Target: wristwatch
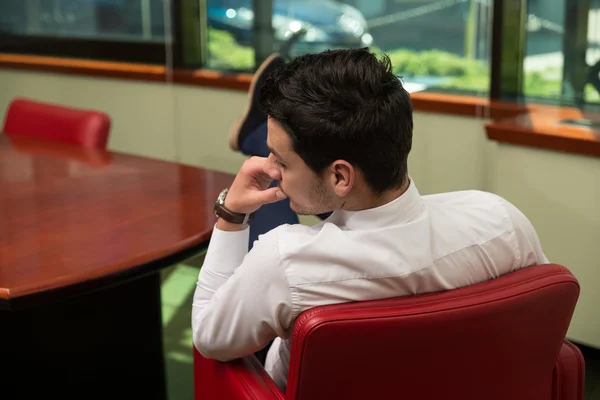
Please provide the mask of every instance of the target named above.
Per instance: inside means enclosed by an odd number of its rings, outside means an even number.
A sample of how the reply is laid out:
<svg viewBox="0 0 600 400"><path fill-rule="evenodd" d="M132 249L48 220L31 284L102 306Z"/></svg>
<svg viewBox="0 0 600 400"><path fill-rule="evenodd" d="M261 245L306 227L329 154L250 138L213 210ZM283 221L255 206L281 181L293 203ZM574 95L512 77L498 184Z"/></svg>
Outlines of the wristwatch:
<svg viewBox="0 0 600 400"><path fill-rule="evenodd" d="M249 214L239 213L234 212L230 210L224 206L225 200L228 193L228 187L219 194L214 206L213 211L216 217L220 218L225 221L234 224L245 225L255 216L255 212Z"/></svg>

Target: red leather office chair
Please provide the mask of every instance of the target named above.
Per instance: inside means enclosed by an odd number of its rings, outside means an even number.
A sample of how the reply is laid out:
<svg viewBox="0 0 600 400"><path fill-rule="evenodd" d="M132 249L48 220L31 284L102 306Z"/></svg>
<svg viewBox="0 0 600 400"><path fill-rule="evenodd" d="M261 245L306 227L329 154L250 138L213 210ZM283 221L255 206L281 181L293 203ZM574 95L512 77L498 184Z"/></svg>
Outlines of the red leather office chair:
<svg viewBox="0 0 600 400"><path fill-rule="evenodd" d="M95 148L102 149L106 148L111 122L107 114L95 111L78 109L40 102L22 98L17 98L11 102L7 111L3 131L6 135L21 135L76 144L86 148Z"/></svg>
<svg viewBox="0 0 600 400"><path fill-rule="evenodd" d="M225 399L229 400L244 399L359 399L530 400L583 400L584 362L579 349L564 340L579 293L579 283L566 268L556 265L542 265L522 269L494 280L451 291L366 302L352 303L314 308L300 315L293 329L291 357L286 395L280 392L253 356L227 363L206 359L195 350L195 400Z"/></svg>

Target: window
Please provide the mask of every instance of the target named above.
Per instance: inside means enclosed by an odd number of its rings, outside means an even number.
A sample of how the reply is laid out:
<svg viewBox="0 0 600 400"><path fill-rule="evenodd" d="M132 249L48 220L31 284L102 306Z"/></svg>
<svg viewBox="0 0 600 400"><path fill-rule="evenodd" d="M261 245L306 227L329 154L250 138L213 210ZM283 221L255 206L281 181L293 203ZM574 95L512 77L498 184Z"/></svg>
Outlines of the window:
<svg viewBox="0 0 600 400"><path fill-rule="evenodd" d="M166 46L172 41L168 21L171 10L167 2L160 0L2 0L0 4L0 51L18 53L64 56L113 60L164 63Z"/></svg>
<svg viewBox="0 0 600 400"><path fill-rule="evenodd" d="M396 74L401 75L409 91L428 91L483 95L500 100L546 103L585 107L600 105L600 0L168 0L0 0L0 52L45 55L169 65L181 69L207 68L227 72L252 72L261 61L275 50L289 56L329 49L367 46L390 55Z"/></svg>
<svg viewBox="0 0 600 400"><path fill-rule="evenodd" d="M208 29L208 55L206 64L207 68L239 72L249 72L255 69L255 52L253 46L253 36L254 12L252 0L207 0L206 14Z"/></svg>
<svg viewBox="0 0 600 400"><path fill-rule="evenodd" d="M545 3L538 0L528 4L528 16L525 66L524 95L531 100L555 99L562 103L582 105L586 103L599 102L600 80L598 76L600 69L600 53L596 47L600 42L600 0L562 0L559 7L553 8L547 7Z"/></svg>
<svg viewBox="0 0 600 400"><path fill-rule="evenodd" d="M396 72L401 75L410 90L459 91L465 93L487 93L489 85L489 47L491 12L491 1L467 0L260 0L252 7L252 0L207 0L208 46L207 67L235 71L252 71L257 61L264 58L266 54L257 54L258 49L276 49L291 56L328 49L369 46L390 55ZM259 31L265 25L272 26L272 32Z"/></svg>
<svg viewBox="0 0 600 400"><path fill-rule="evenodd" d="M102 39L132 41L154 41L163 42L165 37L163 4L161 0L145 0L133 2L121 0L56 0L48 1L15 0L1 3L0 22L3 30L10 33L26 35L39 35L59 37L77 37L82 38L89 37Z"/></svg>
<svg viewBox="0 0 600 400"><path fill-rule="evenodd" d="M178 68L206 68L234 72L252 72L260 61L276 50L291 56L330 49L367 46L390 55L395 69L411 91L426 90L487 94L489 83L489 47L492 0L89 0L1 0L0 5L0 51L5 52L173 65Z"/></svg>
<svg viewBox="0 0 600 400"><path fill-rule="evenodd" d="M526 9L508 9L512 0L504 0L505 6L504 37L499 42L504 49L495 63L504 65L504 70L498 65L498 74L493 78L498 84L498 90L493 92L493 96L504 100L554 104L569 106L588 107L600 102L600 52L598 48L600 41L600 0L528 0ZM510 38L507 26L516 26Z"/></svg>

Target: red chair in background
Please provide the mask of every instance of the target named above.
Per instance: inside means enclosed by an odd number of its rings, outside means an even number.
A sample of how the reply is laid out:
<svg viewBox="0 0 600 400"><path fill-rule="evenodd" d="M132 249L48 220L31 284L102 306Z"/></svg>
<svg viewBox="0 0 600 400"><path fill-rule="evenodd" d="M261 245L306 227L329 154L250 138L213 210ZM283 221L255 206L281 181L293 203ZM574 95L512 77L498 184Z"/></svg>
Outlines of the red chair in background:
<svg viewBox="0 0 600 400"><path fill-rule="evenodd" d="M225 363L207 359L194 350L195 400L227 399L291 399L314 400L326 399L515 400L582 400L584 393L584 360L578 348L564 339L579 295L579 283L566 268L556 265L539 265L513 272L497 279L450 291L382 300L318 307L301 314L293 327L291 358L288 379L287 393L281 393L254 356Z"/></svg>
<svg viewBox="0 0 600 400"><path fill-rule="evenodd" d="M11 102L6 114L3 132L7 135L19 135L76 144L86 148L106 149L111 122L107 114L95 111L78 109L35 101L22 98L17 98Z"/></svg>

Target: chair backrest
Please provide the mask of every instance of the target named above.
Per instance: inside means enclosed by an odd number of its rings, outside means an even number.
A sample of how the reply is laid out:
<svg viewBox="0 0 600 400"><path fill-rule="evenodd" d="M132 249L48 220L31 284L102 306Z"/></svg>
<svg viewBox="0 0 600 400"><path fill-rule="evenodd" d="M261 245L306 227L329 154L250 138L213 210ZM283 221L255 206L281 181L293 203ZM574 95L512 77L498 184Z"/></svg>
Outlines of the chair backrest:
<svg viewBox="0 0 600 400"><path fill-rule="evenodd" d="M22 98L17 98L12 101L6 113L3 132L8 135L20 135L75 144L88 148L97 148L102 149L106 148L111 122L107 114L95 111L78 109L40 102Z"/></svg>
<svg viewBox="0 0 600 400"><path fill-rule="evenodd" d="M497 279L450 291L391 299L320 307L305 312L297 319L293 333L287 392L287 399L342 399L346 398L385 399L389 398L519 400L552 399L552 379L556 359L566 334L579 294L579 283L566 268L556 265L541 265L518 270Z"/></svg>

